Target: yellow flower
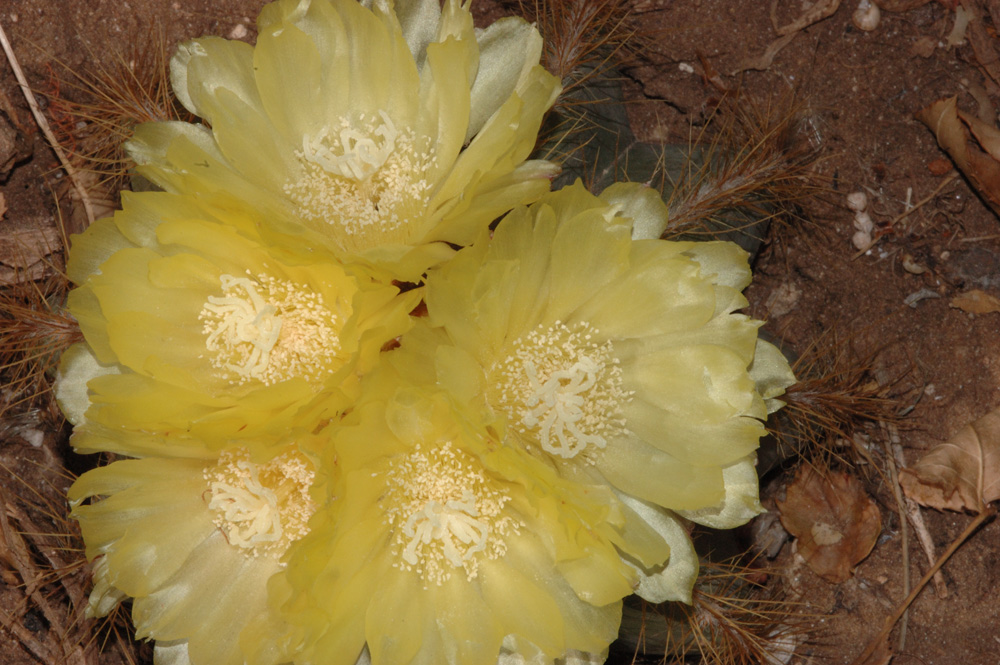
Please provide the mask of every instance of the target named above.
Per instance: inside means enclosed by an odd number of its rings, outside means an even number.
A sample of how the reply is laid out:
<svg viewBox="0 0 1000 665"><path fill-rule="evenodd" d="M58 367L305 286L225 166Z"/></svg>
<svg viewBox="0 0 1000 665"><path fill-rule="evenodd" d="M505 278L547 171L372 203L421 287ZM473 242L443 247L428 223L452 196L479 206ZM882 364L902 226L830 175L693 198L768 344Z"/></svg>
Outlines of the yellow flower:
<svg viewBox="0 0 1000 665"><path fill-rule="evenodd" d="M504 19L477 34L468 7L457 0L401 0L395 12L388 0L374 0L370 9L352 0L280 0L265 7L259 16L257 45L208 37L183 44L170 65L177 99L209 124L157 123L140 127L129 147L141 173L171 192L230 192L258 210L278 212L269 230L290 234L294 242L317 244L394 269L397 276L414 281L427 266L449 255L442 241L465 244L500 214L547 191L556 167L549 162L525 161L534 146L541 119L558 92L558 82L538 65L542 42L536 31L521 19Z"/></svg>
<svg viewBox="0 0 1000 665"><path fill-rule="evenodd" d="M396 372L406 374L405 360L394 351L367 380L356 409L333 432L321 468L341 475L327 483L331 497L313 519L311 532L290 551L288 568L271 583L277 597L285 600L280 614L297 629L298 662L353 665L366 643L374 665L433 663L460 665L494 665L501 655L548 663L565 655L588 662L581 654L602 654L617 635L622 599L639 584L637 571L622 556L649 563L665 559L670 548L661 537L605 486L561 479L548 464L499 443L483 426L467 419L440 390L413 387Z"/></svg>
<svg viewBox="0 0 1000 665"><path fill-rule="evenodd" d="M419 292L399 295L397 289L348 270L325 251L282 251L267 247L254 233L255 217L232 208L215 208L169 193L145 193L125 198L125 209L110 220L101 220L74 240L69 266L70 277L80 285L69 297L69 309L79 322L87 343L64 355L57 392L71 421L85 430L90 424L196 436L223 446L228 438L313 429L321 420L334 417L353 400L359 377L376 364L381 346L409 327L408 313L419 299Z"/></svg>
<svg viewBox="0 0 1000 665"><path fill-rule="evenodd" d="M269 648L257 639L261 633L280 634L282 625L267 607L267 580L284 568L283 558L290 545L308 533L307 522L317 507L310 494L315 474L313 463L293 443L276 449L272 457L256 458L250 448L238 446L210 454L198 442L173 442L160 456L119 461L83 474L68 491L73 516L79 521L88 557L93 563L96 579L87 614L97 617L108 613L122 598L133 597L132 614L138 638L156 639L156 662L243 665L247 657Z"/></svg>
<svg viewBox="0 0 1000 665"><path fill-rule="evenodd" d="M640 570L648 599L688 599L697 564L674 514L716 527L736 527L760 511L753 460L768 409L763 398L772 398L794 380L786 362L764 347L769 372L754 371L758 322L736 311L747 304L740 292L751 281L744 251L729 243L694 243L632 238L631 220L614 215L630 203L620 186L612 192L615 203L592 196L579 184L551 194L530 208L519 208L502 220L492 238L485 236L428 275L426 293L429 321L404 336L403 350L433 365L434 380L483 409L507 445L553 465L564 477L608 483L622 501L630 501L678 549L670 556L670 570ZM634 185L634 204L641 208L642 191Z"/></svg>

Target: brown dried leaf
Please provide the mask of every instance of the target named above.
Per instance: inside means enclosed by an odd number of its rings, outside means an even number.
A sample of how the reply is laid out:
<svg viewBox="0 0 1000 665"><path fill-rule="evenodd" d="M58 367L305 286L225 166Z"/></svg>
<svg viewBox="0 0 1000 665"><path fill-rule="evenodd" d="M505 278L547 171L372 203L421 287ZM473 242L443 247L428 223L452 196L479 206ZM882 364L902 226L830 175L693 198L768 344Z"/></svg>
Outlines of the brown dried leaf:
<svg viewBox="0 0 1000 665"><path fill-rule="evenodd" d="M996 312L1000 312L1000 299L997 298L978 289L974 289L960 294L952 298L949 303L951 307L959 309L972 314L984 314Z"/></svg>
<svg viewBox="0 0 1000 665"><path fill-rule="evenodd" d="M947 442L934 447L912 467L901 471L900 482L905 493L920 504L933 508L980 513L987 503L1000 499L1000 407L964 427Z"/></svg>
<svg viewBox="0 0 1000 665"><path fill-rule="evenodd" d="M983 2L968 1L964 3L974 16L968 27L968 41L981 70L995 83L1000 84L1000 59L996 47L996 35L991 26L987 27L983 19L984 9ZM990 2L991 7L986 12L993 14L992 7L994 3Z"/></svg>
<svg viewBox="0 0 1000 665"><path fill-rule="evenodd" d="M40 221L34 229L12 231L0 235L0 284L8 284L26 280L34 280L52 272L52 267L55 263L54 255L62 249L62 242L59 232L52 226Z"/></svg>
<svg viewBox="0 0 1000 665"><path fill-rule="evenodd" d="M931 57L937 48L938 42L939 40L929 36L925 36L918 39L911 45L910 52L910 56L918 56L925 59Z"/></svg>
<svg viewBox="0 0 1000 665"><path fill-rule="evenodd" d="M976 117L959 110L958 114L961 119L968 127L971 133L976 139L981 147L995 160L1000 160L1000 131Z"/></svg>
<svg viewBox="0 0 1000 665"><path fill-rule="evenodd" d="M916 114L917 118L933 131L939 144L949 155L958 167L969 179L995 212L1000 216L1000 164L972 140L973 135L965 125L974 126L974 131L982 135L990 148L994 148L994 138L984 129L989 127L956 109L956 96L947 99L939 100Z"/></svg>
<svg viewBox="0 0 1000 665"><path fill-rule="evenodd" d="M881 530L881 522L878 508L868 496L860 482L850 474L830 471L821 474L810 466L803 465L786 492L786 500L777 502L782 524L797 540L798 551L812 570L829 582L840 583L850 578L852 569L872 551Z"/></svg>

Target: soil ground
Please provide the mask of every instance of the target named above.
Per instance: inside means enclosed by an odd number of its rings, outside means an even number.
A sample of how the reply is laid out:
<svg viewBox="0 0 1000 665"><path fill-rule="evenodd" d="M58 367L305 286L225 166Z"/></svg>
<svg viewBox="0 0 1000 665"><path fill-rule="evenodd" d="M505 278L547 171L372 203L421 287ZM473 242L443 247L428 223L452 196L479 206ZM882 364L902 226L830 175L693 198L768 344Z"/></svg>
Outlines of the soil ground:
<svg viewBox="0 0 1000 665"><path fill-rule="evenodd" d="M644 141L682 142L705 121L723 85L760 100L793 97L802 104L801 131L821 151L817 171L828 179L829 191L802 211L808 223L776 226L756 262L749 311L792 348L802 349L833 328L863 354L879 351L874 373L901 377L895 393L910 409L899 434L907 463L1000 403L1000 313L972 315L948 305L953 295L976 288L1000 297L1000 228L996 217L961 176L939 190L950 169L932 134L913 114L940 98L958 95L959 106L995 122L999 90L988 80L968 43L947 44L955 19L954 9L934 0L901 12L883 11L879 26L867 33L851 24L856 2L845 0L834 14L798 32L767 64L759 60L776 38L771 3L760 0L635 0L632 18L650 38L639 57L623 69L633 131ZM0 20L33 89L54 93L57 64L82 71L162 29L168 43L206 33L252 40L260 0L87 0L0 0ZM811 573L787 543L774 563L787 569L789 583L806 614L805 639L789 663L851 663L903 598L903 548L909 548L910 577L917 581L929 567L913 536L903 543L891 487L872 479L867 487L881 508L883 531L872 553L845 583L831 584ZM1000 662L1000 524L993 521L976 533L945 566L946 597L929 586L911 607L905 644L892 640L897 665L991 665ZM57 218L74 207L52 155L37 130L10 69L0 60L0 136L9 141L12 164L0 174L0 194L7 213L0 215L0 270L46 270L45 261L59 261ZM69 454L55 417L44 409L12 415L0 430L0 459L15 475L2 474L4 495L24 495L21 476L57 505L68 482L62 467L80 468L88 463ZM855 230L844 197L854 191L866 191L879 242L860 257L851 240ZM0 607L16 616L28 633L44 643L51 626L20 606L17 575L4 574ZM923 512L938 553L972 520L965 514ZM36 662L10 631L0 629L0 665ZM779 25L789 24L814 6L807 0L778 0L772 7ZM764 494L781 497L789 476L769 477ZM116 651L103 657L86 648L83 662L120 662ZM506 11L482 1L479 13ZM13 250L15 237L36 253ZM928 201L900 220L908 205Z"/></svg>

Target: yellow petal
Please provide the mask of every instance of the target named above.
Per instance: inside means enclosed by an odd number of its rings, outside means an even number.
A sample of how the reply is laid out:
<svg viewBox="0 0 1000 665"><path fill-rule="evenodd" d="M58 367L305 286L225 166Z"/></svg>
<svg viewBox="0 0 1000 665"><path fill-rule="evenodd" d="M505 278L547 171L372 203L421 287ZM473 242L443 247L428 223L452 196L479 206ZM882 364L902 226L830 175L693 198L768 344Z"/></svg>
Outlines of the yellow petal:
<svg viewBox="0 0 1000 665"><path fill-rule="evenodd" d="M728 529L744 524L764 510L759 501L759 484L755 466L756 455L752 454L723 468L723 479L725 486L725 495L718 504L697 510L679 510L678 514L697 523L717 529Z"/></svg>
<svg viewBox="0 0 1000 665"><path fill-rule="evenodd" d="M724 496L724 487L721 467L689 465L660 450L637 440L622 438L610 441L605 449L600 452L597 463L600 470L610 483L622 491L656 504L674 509L694 509L716 505Z"/></svg>
<svg viewBox="0 0 1000 665"><path fill-rule="evenodd" d="M254 84L251 60L252 47L244 42L211 37L181 43L170 64L172 86L179 100L190 112L205 118L214 125L214 116L219 110L213 97L219 88L230 91L245 102L259 107L259 98Z"/></svg>
<svg viewBox="0 0 1000 665"><path fill-rule="evenodd" d="M625 494L619 494L620 499L625 503L630 512L656 532L669 549L669 559L665 561L661 560L655 564L632 563L640 577L636 593L648 602L660 603L669 601L692 602L692 591L697 577L699 566L698 556L689 535L680 521L672 513L638 500Z"/></svg>

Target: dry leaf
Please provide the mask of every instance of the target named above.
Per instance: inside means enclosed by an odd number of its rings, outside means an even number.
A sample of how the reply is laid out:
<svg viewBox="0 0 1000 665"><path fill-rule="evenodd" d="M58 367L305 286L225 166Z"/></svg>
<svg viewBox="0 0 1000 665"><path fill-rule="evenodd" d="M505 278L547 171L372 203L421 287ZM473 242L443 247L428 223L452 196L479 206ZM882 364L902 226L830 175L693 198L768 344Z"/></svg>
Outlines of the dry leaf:
<svg viewBox="0 0 1000 665"><path fill-rule="evenodd" d="M997 51L996 44L996 34L994 30L996 16L994 10L995 3L988 2L989 8L984 7L984 2L974 2L966 0L965 4L976 14L975 19L969 26L968 35L968 40L980 69L995 83L1000 84L1000 56ZM987 26L983 19L984 8L993 20L993 26Z"/></svg>
<svg viewBox="0 0 1000 665"><path fill-rule="evenodd" d="M52 272L54 262L53 255L62 250L62 241L59 233L53 226L47 226L42 222L37 225L41 228L8 232L0 235L0 283L8 284L28 280L37 279Z"/></svg>
<svg viewBox="0 0 1000 665"><path fill-rule="evenodd" d="M938 44L938 40L929 36L923 36L912 43L910 50L910 56L918 56L925 59L931 57L936 49Z"/></svg>
<svg viewBox="0 0 1000 665"><path fill-rule="evenodd" d="M782 523L788 532L797 537L798 550L812 570L829 582L840 583L850 578L852 569L872 551L881 530L880 514L877 507L856 478L845 473L830 472L820 473L811 467L803 465L799 470L793 483L787 488L785 502L777 501Z"/></svg>
<svg viewBox="0 0 1000 665"><path fill-rule="evenodd" d="M972 140L974 131L991 149L996 147L995 130L972 117L957 110L956 97L936 101L930 106L917 113L917 117L934 132L939 145L946 151L958 167L969 179L995 212L1000 216L1000 164Z"/></svg>
<svg viewBox="0 0 1000 665"><path fill-rule="evenodd" d="M951 31L945 40L947 46L952 47L964 44L968 27L975 17L975 13L962 6L957 6L954 15L954 23Z"/></svg>
<svg viewBox="0 0 1000 665"><path fill-rule="evenodd" d="M977 140L981 148L987 152L994 160L1000 160L1000 131L976 117L959 110L958 114L960 118L968 127L971 133Z"/></svg>
<svg viewBox="0 0 1000 665"><path fill-rule="evenodd" d="M920 504L934 508L979 513L987 503L1000 499L1000 409L996 409L963 428L947 442L934 447L912 467L901 471L900 482L905 493Z"/></svg>
<svg viewBox="0 0 1000 665"><path fill-rule="evenodd" d="M951 299L949 303L951 307L959 309L972 314L984 314L996 312L1000 312L1000 299L997 298L978 289L974 289L960 294Z"/></svg>

